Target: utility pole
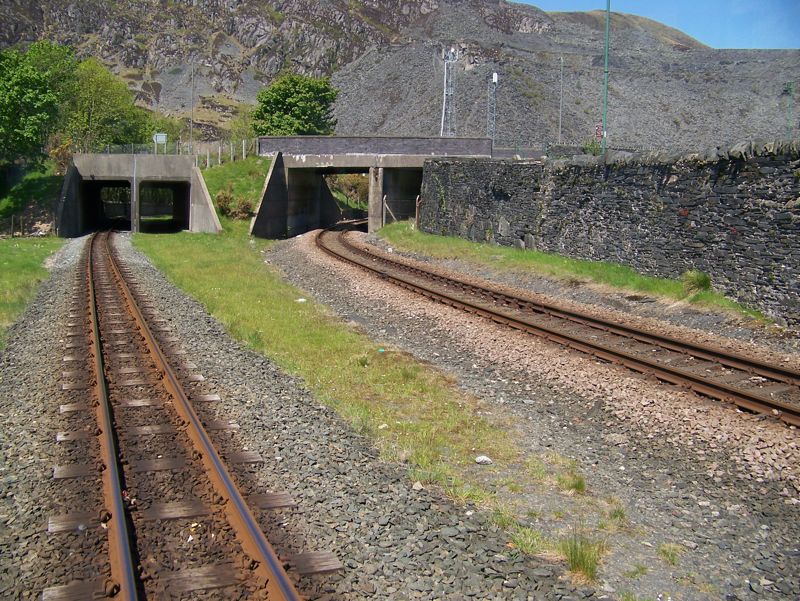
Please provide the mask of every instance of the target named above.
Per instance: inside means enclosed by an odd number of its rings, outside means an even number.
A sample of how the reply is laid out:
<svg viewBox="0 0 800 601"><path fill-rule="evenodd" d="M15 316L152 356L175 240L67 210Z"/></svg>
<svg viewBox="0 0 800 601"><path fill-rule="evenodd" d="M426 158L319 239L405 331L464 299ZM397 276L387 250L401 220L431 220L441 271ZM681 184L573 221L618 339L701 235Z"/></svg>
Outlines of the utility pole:
<svg viewBox="0 0 800 601"><path fill-rule="evenodd" d="M558 144L560 145L562 142L562 123L563 101L563 54L560 58L560 95L559 110L558 133Z"/></svg>
<svg viewBox="0 0 800 601"><path fill-rule="evenodd" d="M606 12L605 29L604 62L604 86L603 90L602 133L601 148L604 155L607 149L607 117L608 95L609 63L608 64L609 41L610 13L610 4L611 0L607 0Z"/></svg>
<svg viewBox="0 0 800 601"><path fill-rule="evenodd" d="M493 71L492 78L489 80L487 94L487 137L492 140L492 144L494 146L496 118L496 91L498 83L498 74Z"/></svg>

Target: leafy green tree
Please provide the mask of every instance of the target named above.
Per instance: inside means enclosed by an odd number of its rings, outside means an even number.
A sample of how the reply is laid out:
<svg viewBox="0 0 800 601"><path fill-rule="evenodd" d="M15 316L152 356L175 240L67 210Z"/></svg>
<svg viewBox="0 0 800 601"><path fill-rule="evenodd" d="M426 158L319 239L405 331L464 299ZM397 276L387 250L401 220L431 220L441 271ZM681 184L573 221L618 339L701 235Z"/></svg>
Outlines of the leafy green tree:
<svg viewBox="0 0 800 601"><path fill-rule="evenodd" d="M134 105L134 96L123 81L114 75L95 59L90 58L80 63L76 72L76 90L68 102L67 113L67 121L64 134L70 138L77 149L83 152L89 152L110 144L144 143L149 141L151 130L150 120L147 111Z"/></svg>
<svg viewBox="0 0 800 601"><path fill-rule="evenodd" d="M44 142L58 115L59 107L59 96L53 88L49 77L27 61L25 55L15 50L0 51L0 166L19 159L34 159L40 156Z"/></svg>
<svg viewBox="0 0 800 601"><path fill-rule="evenodd" d="M24 55L26 62L44 75L48 80L51 88L58 95L60 103L65 103L70 96L75 92L76 78L76 70L79 64L71 47L58 44L44 39L30 45Z"/></svg>
<svg viewBox="0 0 800 601"><path fill-rule="evenodd" d="M253 114L253 130L258 135L298 135L331 134L336 124L330 113L339 91L332 87L328 78L315 78L299 75L284 75L275 80L271 85L261 90L257 96L257 106Z"/></svg>

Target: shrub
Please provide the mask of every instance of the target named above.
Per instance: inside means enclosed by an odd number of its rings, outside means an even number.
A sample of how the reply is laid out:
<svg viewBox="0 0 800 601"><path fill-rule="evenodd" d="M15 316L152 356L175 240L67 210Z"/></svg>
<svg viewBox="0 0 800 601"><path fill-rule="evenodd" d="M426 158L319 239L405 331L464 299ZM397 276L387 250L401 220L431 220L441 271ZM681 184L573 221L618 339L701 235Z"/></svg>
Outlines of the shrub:
<svg viewBox="0 0 800 601"><path fill-rule="evenodd" d="M249 200L233 195L231 183L228 188L217 193L215 200L220 214L229 218L239 220L247 219L253 215L253 208L252 204Z"/></svg>
<svg viewBox="0 0 800 601"><path fill-rule="evenodd" d="M599 156L602 151L602 147L600 141L595 137L593 137L588 139L583 143L582 148L583 152L590 155Z"/></svg>

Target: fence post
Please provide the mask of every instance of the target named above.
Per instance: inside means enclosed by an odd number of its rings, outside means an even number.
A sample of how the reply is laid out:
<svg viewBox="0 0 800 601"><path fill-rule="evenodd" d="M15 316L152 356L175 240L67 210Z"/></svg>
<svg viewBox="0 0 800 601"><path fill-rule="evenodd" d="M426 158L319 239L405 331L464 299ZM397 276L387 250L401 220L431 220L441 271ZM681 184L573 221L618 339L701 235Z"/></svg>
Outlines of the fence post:
<svg viewBox="0 0 800 601"><path fill-rule="evenodd" d="M245 141L243 138L242 143L242 159L244 160L246 157Z"/></svg>
<svg viewBox="0 0 800 601"><path fill-rule="evenodd" d="M230 148L230 159L232 163L235 159L234 158L234 149L232 139L229 144Z"/></svg>
<svg viewBox="0 0 800 601"><path fill-rule="evenodd" d="M207 147L206 158L206 168L208 169L210 166L210 151Z"/></svg>
<svg viewBox="0 0 800 601"><path fill-rule="evenodd" d="M11 236L13 239L14 235L14 214L12 214L11 217Z"/></svg>
<svg viewBox="0 0 800 601"><path fill-rule="evenodd" d="M218 164L220 165L222 164L221 155L222 154L221 147L222 145L220 141L218 144Z"/></svg>

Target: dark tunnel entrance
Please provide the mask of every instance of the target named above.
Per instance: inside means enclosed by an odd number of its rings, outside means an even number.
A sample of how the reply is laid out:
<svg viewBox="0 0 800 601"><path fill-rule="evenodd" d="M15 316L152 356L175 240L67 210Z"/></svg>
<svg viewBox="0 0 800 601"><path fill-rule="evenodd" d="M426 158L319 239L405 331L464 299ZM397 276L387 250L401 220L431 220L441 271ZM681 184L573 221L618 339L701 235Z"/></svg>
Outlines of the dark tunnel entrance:
<svg viewBox="0 0 800 601"><path fill-rule="evenodd" d="M176 232L189 229L190 201L190 182L151 182L145 181L140 184L139 194L140 208L140 232L153 233Z"/></svg>
<svg viewBox="0 0 800 601"><path fill-rule="evenodd" d="M131 186L128 180L89 180L81 182L79 195L83 220L84 231L90 231L109 228L127 230L131 229Z"/></svg>
<svg viewBox="0 0 800 601"><path fill-rule="evenodd" d="M130 182L126 180L85 180L80 183L79 195L84 232L110 228L121 230L132 230L132 222L137 216L136 203L132 203L132 191ZM138 215L139 231L153 233L174 232L189 229L190 203L190 182L142 181L138 187Z"/></svg>

